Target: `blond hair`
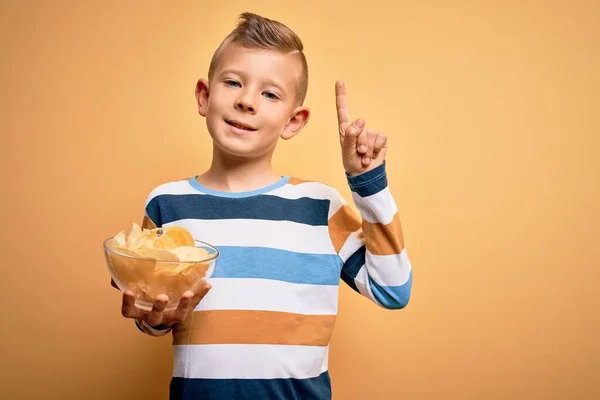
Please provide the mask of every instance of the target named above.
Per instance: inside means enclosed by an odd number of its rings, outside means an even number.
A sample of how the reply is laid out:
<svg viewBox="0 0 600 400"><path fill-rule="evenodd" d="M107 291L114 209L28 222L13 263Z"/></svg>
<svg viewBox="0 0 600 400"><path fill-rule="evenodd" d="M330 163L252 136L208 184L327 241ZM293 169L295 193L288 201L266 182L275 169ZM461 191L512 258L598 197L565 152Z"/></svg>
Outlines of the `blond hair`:
<svg viewBox="0 0 600 400"><path fill-rule="evenodd" d="M240 15L240 21L235 29L225 38L212 57L209 69L208 77L210 81L213 77L224 48L227 44L234 43L249 49L261 49L278 51L285 54L294 53L298 55L302 65L302 72L297 87L296 101L301 105L304 101L306 96L308 84L308 68L306 58L303 52L303 44L299 37L289 28L285 25L277 21L268 19L252 13L246 12Z"/></svg>

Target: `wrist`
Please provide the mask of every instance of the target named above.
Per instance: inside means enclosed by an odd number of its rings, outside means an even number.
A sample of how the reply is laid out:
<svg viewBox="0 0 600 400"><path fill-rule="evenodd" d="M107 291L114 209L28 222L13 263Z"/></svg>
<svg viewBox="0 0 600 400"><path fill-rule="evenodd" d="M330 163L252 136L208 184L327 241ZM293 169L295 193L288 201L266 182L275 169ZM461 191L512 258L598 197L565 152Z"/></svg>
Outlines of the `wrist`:
<svg viewBox="0 0 600 400"><path fill-rule="evenodd" d="M157 325L153 325L146 321L143 321L143 323L154 330L161 331L171 329L177 323L172 323L168 324L166 323L162 323Z"/></svg>
<svg viewBox="0 0 600 400"><path fill-rule="evenodd" d="M373 169L357 175L351 175L347 173L346 174L347 181L352 191L357 193L362 197L367 196L382 189L387 186L386 162L384 161L382 164Z"/></svg>

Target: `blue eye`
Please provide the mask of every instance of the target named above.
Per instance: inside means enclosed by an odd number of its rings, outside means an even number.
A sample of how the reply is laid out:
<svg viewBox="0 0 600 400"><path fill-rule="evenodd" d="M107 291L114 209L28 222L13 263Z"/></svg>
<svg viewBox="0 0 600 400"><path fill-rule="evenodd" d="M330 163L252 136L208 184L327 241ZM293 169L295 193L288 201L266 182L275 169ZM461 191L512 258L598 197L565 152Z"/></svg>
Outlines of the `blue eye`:
<svg viewBox="0 0 600 400"><path fill-rule="evenodd" d="M234 80L226 80L225 82L226 86L235 87L241 87L241 84L238 82Z"/></svg>
<svg viewBox="0 0 600 400"><path fill-rule="evenodd" d="M265 92L264 95L267 98L271 100L275 100L278 99L277 95L273 93L269 92Z"/></svg>

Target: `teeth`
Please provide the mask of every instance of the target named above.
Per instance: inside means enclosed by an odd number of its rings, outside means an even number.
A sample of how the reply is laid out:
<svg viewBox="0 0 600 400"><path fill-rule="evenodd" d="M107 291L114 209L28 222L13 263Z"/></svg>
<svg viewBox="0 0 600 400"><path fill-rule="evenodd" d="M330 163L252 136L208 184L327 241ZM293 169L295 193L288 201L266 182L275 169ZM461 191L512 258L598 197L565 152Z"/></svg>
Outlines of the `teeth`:
<svg viewBox="0 0 600 400"><path fill-rule="evenodd" d="M231 123L229 124L239 129L248 130L249 130L249 128L233 123Z"/></svg>

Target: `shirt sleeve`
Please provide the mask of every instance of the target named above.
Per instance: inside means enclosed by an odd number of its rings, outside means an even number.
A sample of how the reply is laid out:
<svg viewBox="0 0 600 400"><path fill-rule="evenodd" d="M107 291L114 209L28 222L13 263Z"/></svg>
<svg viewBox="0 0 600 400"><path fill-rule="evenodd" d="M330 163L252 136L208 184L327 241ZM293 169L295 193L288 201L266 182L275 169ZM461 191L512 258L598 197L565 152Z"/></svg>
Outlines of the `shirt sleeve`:
<svg viewBox="0 0 600 400"><path fill-rule="evenodd" d="M157 337L167 335L172 329L174 325L165 325L153 326L142 320L135 320L136 327L142 332L147 334L151 336L155 336Z"/></svg>
<svg viewBox="0 0 600 400"><path fill-rule="evenodd" d="M331 239L338 255L343 263L341 274L342 280L357 292L383 307L389 309L402 309L408 304L412 285L412 267L406 252L397 206L388 186L385 163L361 175L347 178L352 194L353 201L362 218L357 217L350 207L341 196L332 200L328 224Z"/></svg>

